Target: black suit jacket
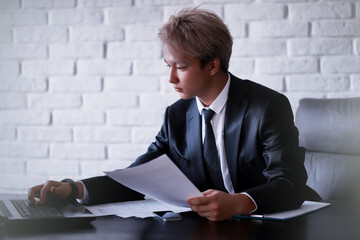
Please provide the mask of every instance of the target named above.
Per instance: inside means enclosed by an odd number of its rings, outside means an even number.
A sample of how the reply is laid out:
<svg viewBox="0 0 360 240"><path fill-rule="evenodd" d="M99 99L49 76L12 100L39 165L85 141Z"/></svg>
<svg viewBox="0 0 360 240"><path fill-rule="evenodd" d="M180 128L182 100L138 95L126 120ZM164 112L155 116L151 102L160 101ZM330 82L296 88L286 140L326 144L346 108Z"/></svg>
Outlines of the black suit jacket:
<svg viewBox="0 0 360 240"><path fill-rule="evenodd" d="M224 141L227 160L230 175L235 192L246 192L256 201L258 208L256 212L261 213L266 213L285 210L299 207L303 202L305 198L307 174L304 165L304 149L298 146L298 131L293 122L293 114L287 98L283 95L268 88L247 80L241 80L231 74L231 79L225 116ZM166 109L164 121L160 131L156 137L156 141L152 143L145 154L137 158L131 166L139 165L163 154L167 154L189 179L202 191L213 188L206 174L202 156L201 129L201 117L198 111L195 98L186 100L179 100ZM127 188L105 176L82 180L88 189L91 204L106 202L141 199L142 195Z"/></svg>

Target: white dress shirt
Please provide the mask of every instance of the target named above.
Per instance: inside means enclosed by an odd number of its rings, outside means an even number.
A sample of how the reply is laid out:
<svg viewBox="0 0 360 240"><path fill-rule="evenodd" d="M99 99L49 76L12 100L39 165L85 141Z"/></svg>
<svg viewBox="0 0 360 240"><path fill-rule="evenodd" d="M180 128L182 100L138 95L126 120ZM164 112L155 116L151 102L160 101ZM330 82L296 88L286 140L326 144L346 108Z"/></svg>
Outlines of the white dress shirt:
<svg viewBox="0 0 360 240"><path fill-rule="evenodd" d="M230 74L229 76L226 85L218 96L209 107L205 107L196 96L197 107L201 116L203 108L213 110L215 113L211 121L212 128L213 128L216 145L218 152L218 158L220 161L221 172L223 177L224 184L226 189L229 193L234 193L234 190L232 182L230 178L225 151L224 138L224 125L225 119L226 105L230 83ZM205 121L203 115L202 118L202 140L204 144L205 130Z"/></svg>
<svg viewBox="0 0 360 240"><path fill-rule="evenodd" d="M215 113L211 121L212 128L213 128L216 145L218 152L218 158L220 162L221 171L225 188L230 194L234 194L234 188L230 177L225 150L224 137L224 128L226 108L226 103L228 98L228 94L230 85L230 75L229 73L226 85L218 96L209 107L205 107L200 100L196 96L196 101L199 113L201 116L203 108L213 110ZM205 132L205 121L202 115L202 139L204 144ZM246 192L242 192L242 194L246 194L253 202L255 205L255 210L251 211L253 212L257 209L257 205L253 198Z"/></svg>

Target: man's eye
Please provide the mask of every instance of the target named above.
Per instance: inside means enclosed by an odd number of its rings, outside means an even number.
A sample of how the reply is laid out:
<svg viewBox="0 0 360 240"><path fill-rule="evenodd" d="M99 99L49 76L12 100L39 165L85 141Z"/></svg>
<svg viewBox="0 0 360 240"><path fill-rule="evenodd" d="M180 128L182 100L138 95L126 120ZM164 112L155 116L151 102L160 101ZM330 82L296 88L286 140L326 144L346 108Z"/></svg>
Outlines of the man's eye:
<svg viewBox="0 0 360 240"><path fill-rule="evenodd" d="M176 67L177 70L184 70L185 68L185 66L181 66L183 67ZM167 64L166 65L167 68L171 68L171 65Z"/></svg>

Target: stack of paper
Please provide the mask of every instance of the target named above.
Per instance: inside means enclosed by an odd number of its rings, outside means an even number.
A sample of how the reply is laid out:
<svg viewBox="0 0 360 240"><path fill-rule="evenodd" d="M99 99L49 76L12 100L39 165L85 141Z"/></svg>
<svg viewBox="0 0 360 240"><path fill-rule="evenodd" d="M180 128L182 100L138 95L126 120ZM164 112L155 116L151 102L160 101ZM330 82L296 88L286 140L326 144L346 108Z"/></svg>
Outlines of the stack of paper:
<svg viewBox="0 0 360 240"><path fill-rule="evenodd" d="M190 211L190 208L176 207L169 207L155 200L149 199L145 199L147 200L132 201L112 203L98 205L92 206L87 206L87 209L91 212L96 216L100 216L115 215L121 217L137 217L141 218L150 217L154 216L153 211L164 211L183 212Z"/></svg>

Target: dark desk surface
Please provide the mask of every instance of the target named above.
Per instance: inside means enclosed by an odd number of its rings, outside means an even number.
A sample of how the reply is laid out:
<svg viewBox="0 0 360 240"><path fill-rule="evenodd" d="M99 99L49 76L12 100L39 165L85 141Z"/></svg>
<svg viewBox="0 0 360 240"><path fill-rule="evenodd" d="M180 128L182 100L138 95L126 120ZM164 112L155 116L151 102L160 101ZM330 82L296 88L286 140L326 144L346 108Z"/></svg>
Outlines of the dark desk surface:
<svg viewBox="0 0 360 240"><path fill-rule="evenodd" d="M183 221L166 223L153 218L142 219L130 218L126 219L115 217L102 217L97 219L88 225L82 226L74 226L48 227L45 229L35 229L31 230L19 229L16 231L6 233L2 230L0 235L0 239L69 239L103 240L114 239L120 240L135 239L164 239L168 240L179 239L190 239L194 240L198 239L211 240L220 239L224 240L229 239L239 239L243 240L252 239L274 239L279 240L284 239L289 240L293 239L336 240L345 240L360 239L360 208L358 203L347 203L338 201L334 201L330 207L297 218L284 221L256 220L243 219L218 222L211 222L199 217L195 214L185 214ZM0 195L0 198L4 199L4 195Z"/></svg>

